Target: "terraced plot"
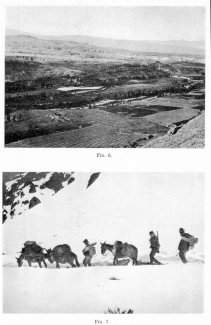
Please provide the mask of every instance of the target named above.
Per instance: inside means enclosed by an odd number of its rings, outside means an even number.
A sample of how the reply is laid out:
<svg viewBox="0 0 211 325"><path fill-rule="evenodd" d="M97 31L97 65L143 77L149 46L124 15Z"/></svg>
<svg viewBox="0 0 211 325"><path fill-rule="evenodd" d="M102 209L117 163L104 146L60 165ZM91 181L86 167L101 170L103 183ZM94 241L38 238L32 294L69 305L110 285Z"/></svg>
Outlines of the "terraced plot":
<svg viewBox="0 0 211 325"><path fill-rule="evenodd" d="M200 110L188 108L182 108L184 109L179 109L169 112L165 112L157 113L143 118L148 121L160 123L166 126L170 126L171 124L184 123L190 120L195 117L199 115Z"/></svg>
<svg viewBox="0 0 211 325"><path fill-rule="evenodd" d="M130 146L132 141L136 141L141 147L147 140L149 135L154 138L166 134L171 124L180 124L188 121L199 114L204 101L195 99L177 98L173 96L162 98L158 97L128 101L117 101L112 105L111 103L99 106L93 109L88 109L84 108L78 109L67 109L43 110L21 111L22 119L17 123L8 123L6 129L6 135L8 139L6 147L45 147L106 148L113 147L117 148L121 147Z"/></svg>
<svg viewBox="0 0 211 325"><path fill-rule="evenodd" d="M94 127L89 127L79 130L75 130L62 132L55 134L37 137L24 140L9 144L5 147L20 147L25 148L29 147L38 148L42 147L49 148L56 148L60 147L67 148L69 147L74 148L118 148L123 147L141 136L136 134L130 133L121 133L117 131L115 127L103 127L99 125Z"/></svg>

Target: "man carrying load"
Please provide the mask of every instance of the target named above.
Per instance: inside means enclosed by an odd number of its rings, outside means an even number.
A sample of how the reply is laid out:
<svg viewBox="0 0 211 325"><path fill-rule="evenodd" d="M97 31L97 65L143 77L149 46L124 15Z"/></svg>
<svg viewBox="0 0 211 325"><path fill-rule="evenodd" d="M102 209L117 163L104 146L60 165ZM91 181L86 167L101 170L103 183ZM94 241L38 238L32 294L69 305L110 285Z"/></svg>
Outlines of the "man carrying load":
<svg viewBox="0 0 211 325"><path fill-rule="evenodd" d="M98 243L96 243L90 244L86 238L83 242L86 246L85 247L82 251L85 257L84 262L83 260L83 265L86 266L91 266L91 261L92 257L96 254L96 250L94 246Z"/></svg>
<svg viewBox="0 0 211 325"><path fill-rule="evenodd" d="M198 243L198 238L196 238L193 236L187 233L185 233L185 231L182 227L181 229L180 227L179 232L181 236L181 239L178 247L179 253L180 258L183 263L185 264L187 263L186 254L188 251L193 249L194 248L194 244Z"/></svg>

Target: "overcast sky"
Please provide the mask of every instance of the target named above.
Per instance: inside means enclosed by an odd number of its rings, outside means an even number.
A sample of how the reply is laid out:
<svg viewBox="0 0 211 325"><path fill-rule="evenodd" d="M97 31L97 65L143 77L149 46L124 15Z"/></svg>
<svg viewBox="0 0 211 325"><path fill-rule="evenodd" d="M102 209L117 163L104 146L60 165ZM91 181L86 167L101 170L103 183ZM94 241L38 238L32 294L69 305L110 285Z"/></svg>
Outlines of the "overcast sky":
<svg viewBox="0 0 211 325"><path fill-rule="evenodd" d="M95 7L78 7L34 6L27 7L19 6L6 7L6 28L18 30L31 33L49 35L85 35L94 36L117 39L140 40L177 40L200 41L205 39L205 7Z"/></svg>

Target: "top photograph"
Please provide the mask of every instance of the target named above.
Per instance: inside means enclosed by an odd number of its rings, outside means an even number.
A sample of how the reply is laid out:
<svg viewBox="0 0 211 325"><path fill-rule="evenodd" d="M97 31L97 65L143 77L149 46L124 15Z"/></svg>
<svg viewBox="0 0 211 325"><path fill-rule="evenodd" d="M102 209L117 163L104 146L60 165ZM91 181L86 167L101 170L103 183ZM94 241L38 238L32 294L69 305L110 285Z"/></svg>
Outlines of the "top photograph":
<svg viewBox="0 0 211 325"><path fill-rule="evenodd" d="M152 6L148 7L136 6L107 6L103 7L63 6L6 6L5 23L5 148L132 148L136 149L149 148L205 148L205 77L206 7L192 6Z"/></svg>

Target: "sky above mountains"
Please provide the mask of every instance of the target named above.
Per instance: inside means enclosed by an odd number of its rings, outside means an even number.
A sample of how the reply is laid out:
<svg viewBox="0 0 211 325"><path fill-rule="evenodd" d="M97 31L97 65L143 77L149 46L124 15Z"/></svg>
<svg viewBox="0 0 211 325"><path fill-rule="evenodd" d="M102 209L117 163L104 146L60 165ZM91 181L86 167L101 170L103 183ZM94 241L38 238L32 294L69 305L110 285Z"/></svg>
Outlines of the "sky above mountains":
<svg viewBox="0 0 211 325"><path fill-rule="evenodd" d="M87 35L95 37L100 37L118 39L159 41L176 40L199 41L205 40L205 7L134 7L110 7L106 6L102 7L92 6L88 7L58 6L51 6L47 7L43 6L11 6L6 8L6 28L10 29L14 29L25 32L44 35Z"/></svg>

